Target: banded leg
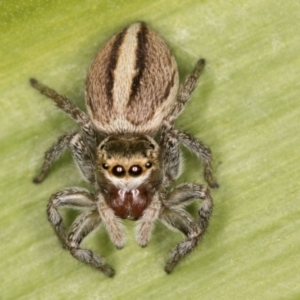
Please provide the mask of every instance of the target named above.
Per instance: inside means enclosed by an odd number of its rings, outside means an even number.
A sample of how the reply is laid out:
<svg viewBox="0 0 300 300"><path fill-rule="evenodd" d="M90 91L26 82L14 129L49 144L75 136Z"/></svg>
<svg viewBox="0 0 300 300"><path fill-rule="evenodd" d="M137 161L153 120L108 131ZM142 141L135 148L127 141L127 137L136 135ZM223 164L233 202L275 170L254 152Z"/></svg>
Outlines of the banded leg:
<svg viewBox="0 0 300 300"><path fill-rule="evenodd" d="M177 179L180 174L181 170L181 164L182 160L180 155L179 146L179 142L177 138L172 133L174 122L178 116L184 109L185 106L190 98L192 93L196 87L199 78L202 72L205 65L205 59L200 59L197 63L194 69L191 74L187 77L180 90L173 108L169 116L165 121L162 127L161 134L161 149L167 149L163 155L164 164L166 171L164 181L164 185L169 185L173 180Z"/></svg>
<svg viewBox="0 0 300 300"><path fill-rule="evenodd" d="M171 125L165 122L162 127L161 140L161 148L165 149L163 153L163 160L165 172L164 185L168 186L167 185L178 177L180 173L181 169L182 160L180 156L180 151L179 147L181 143L199 158L198 159L203 161L204 165L204 175L206 180L210 187L214 188L218 188L220 186L215 181L212 174L211 157L211 152L210 148L205 145L200 141L196 139L191 135L187 133L173 129Z"/></svg>
<svg viewBox="0 0 300 300"><path fill-rule="evenodd" d="M187 236L186 240L178 244L172 251L169 259L165 267L165 271L168 273L172 272L175 266L191 252L193 251L204 234L208 226L210 217L213 209L213 202L208 189L201 185L191 184L182 184L176 188L169 194L164 202L166 206L160 215L160 219L167 225L179 230ZM189 214L180 207L189 203L193 199L203 199L198 212L199 219L196 223Z"/></svg>
<svg viewBox="0 0 300 300"><path fill-rule="evenodd" d="M62 217L61 216L58 211L58 207L69 207L73 209L85 209L83 208L96 209L96 204L94 200L94 195L88 191L84 189L73 187L75 188L69 188L62 191L56 193L52 195L49 201L47 208L47 213L48 219L64 248L68 248L66 240L66 232Z"/></svg>
<svg viewBox="0 0 300 300"><path fill-rule="evenodd" d="M77 164L83 175L90 183L94 184L96 180L95 179L95 169L93 161L89 151L86 146L80 133L72 133L61 136L55 144L45 152L44 161L40 174L34 178L33 182L38 184L42 182L46 177L49 173L52 163L57 160L66 149L68 146L72 153L74 159Z"/></svg>
<svg viewBox="0 0 300 300"><path fill-rule="evenodd" d="M79 134L74 135L70 141L70 142L69 146L73 156L74 160L78 166L81 171L81 172L85 179L89 181L92 185L95 185L96 181L95 175L96 173L94 160L91 155L91 153L87 147L82 136L78 133Z"/></svg>
<svg viewBox="0 0 300 300"><path fill-rule="evenodd" d="M186 79L179 91L176 102L171 113L167 120L172 125L180 113L184 110L184 108L191 96L197 85L198 81L199 78L204 68L205 64L205 60L203 59L199 59L193 71L192 72Z"/></svg>
<svg viewBox="0 0 300 300"><path fill-rule="evenodd" d="M199 240L201 237L201 232L200 228L197 224L187 212L183 210L179 209L165 209L162 213L160 217L163 222L168 226L172 227L180 231L187 236L186 240L177 244L172 250L169 258L165 266L166 273L171 273L177 264L183 259L191 252L195 249Z"/></svg>
<svg viewBox="0 0 300 300"><path fill-rule="evenodd" d="M191 183L182 183L169 192L164 201L163 200L164 205L170 208L174 206L185 206L198 199L204 199L204 200L209 197L209 192L208 188L204 185Z"/></svg>
<svg viewBox="0 0 300 300"><path fill-rule="evenodd" d="M204 185L189 183L183 183L175 188L168 194L167 198L164 202L166 206L172 209L174 207L179 207L187 205L197 199L202 199L202 202L198 210L198 220L197 222L203 234L205 232L209 224L209 220L213 210L213 201L211 197L209 189Z"/></svg>
<svg viewBox="0 0 300 300"><path fill-rule="evenodd" d="M164 123L161 130L160 148L163 149L162 157L164 174L163 179L163 186L168 186L170 183L178 178L181 172L182 166L182 159L179 147L179 142L177 137L172 134L172 127L169 123L165 122Z"/></svg>
<svg viewBox="0 0 300 300"><path fill-rule="evenodd" d="M33 179L33 182L37 184L43 182L44 180L47 176L50 170L52 163L57 160L66 149L68 146L72 137L77 133L70 133L64 135L60 137L59 138L55 144L46 151L44 156L44 160L41 172Z"/></svg>
<svg viewBox="0 0 300 300"><path fill-rule="evenodd" d="M97 146L97 141L96 134L94 130L88 115L81 110L77 107L66 97L57 93L56 91L50 88L33 78L30 79L30 84L42 94L53 100L57 107L58 107L62 110L73 119L81 126L83 138L90 152L90 156L95 159L95 150Z"/></svg>
<svg viewBox="0 0 300 300"><path fill-rule="evenodd" d="M59 94L54 90L41 83L35 79L31 77L30 82L31 86L36 89L42 94L53 100L57 107L61 109L73 119L80 125L82 125L88 122L89 120L88 116L81 110L74 105L68 98L64 96Z"/></svg>
<svg viewBox="0 0 300 300"><path fill-rule="evenodd" d="M101 256L97 255L89 249L80 248L80 245L83 239L102 222L97 210L95 208L94 210L90 210L78 216L72 225L69 232L67 240L68 248L73 257L80 261L89 265L103 272L106 276L110 277L114 276L115 272L104 260Z"/></svg>
<svg viewBox="0 0 300 300"><path fill-rule="evenodd" d="M166 177L166 183L176 179L180 171L180 165L178 162L180 161L179 146L180 142L194 153L198 158L203 160L205 169L204 172L205 177L210 187L217 188L218 184L214 180L212 175L211 158L211 150L201 142L197 140L190 135L183 132L178 131L174 129L174 122L178 116L183 110L196 86L199 78L205 66L205 59L200 59L197 63L192 73L187 78L183 84L178 94L177 99L171 112L169 117L165 121L162 127L162 139L163 149L168 149L167 153L164 156L164 161L167 168Z"/></svg>
<svg viewBox="0 0 300 300"><path fill-rule="evenodd" d="M206 180L210 187L214 188L218 188L219 186L215 180L214 179L212 174L211 157L211 152L210 148L205 145L200 141L196 139L191 135L187 133L181 131L175 130L173 130L174 134L183 145L198 157L198 159L203 161L204 165L204 176Z"/></svg>

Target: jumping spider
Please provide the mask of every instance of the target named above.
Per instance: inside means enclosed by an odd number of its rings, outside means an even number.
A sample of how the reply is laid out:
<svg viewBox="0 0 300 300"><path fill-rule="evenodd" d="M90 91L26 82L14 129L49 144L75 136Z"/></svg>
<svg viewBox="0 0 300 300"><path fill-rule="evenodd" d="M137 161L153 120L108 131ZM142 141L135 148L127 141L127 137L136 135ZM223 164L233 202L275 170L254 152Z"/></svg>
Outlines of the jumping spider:
<svg viewBox="0 0 300 300"><path fill-rule="evenodd" d="M48 219L62 244L77 259L98 269L108 276L113 276L115 272L100 256L87 249L80 248L81 241L93 230L101 224L105 227L113 244L119 249L124 246L124 237L121 219L137 220L136 231L136 240L140 246L145 247L149 242L154 224L158 219L168 226L177 229L185 235L186 239L174 248L165 267L165 272L170 273L181 260L194 249L206 231L213 208L213 203L207 186L185 182L168 192L169 185L179 176L181 160L179 146L181 144L193 152L204 163L204 175L210 187L216 188L217 184L214 180L212 174L210 149L190 135L174 128L174 121L183 110L197 84L205 63L204 58L198 61L195 68L178 91L179 79L176 61L164 41L143 22L130 25L112 37L97 54L89 69L86 81L86 93L85 98L88 115L76 107L70 100L34 79L29 80L32 86L50 99L79 125L80 131L62 135L55 144L46 151L41 173L34 179L34 183L41 183L49 173L51 164L69 147L73 157L85 179L93 186L93 192L77 187L67 188L52 195L47 208ZM66 206L84 211L75 219L67 234L58 208ZM198 199L202 200L196 221L184 210L184 206Z"/></svg>

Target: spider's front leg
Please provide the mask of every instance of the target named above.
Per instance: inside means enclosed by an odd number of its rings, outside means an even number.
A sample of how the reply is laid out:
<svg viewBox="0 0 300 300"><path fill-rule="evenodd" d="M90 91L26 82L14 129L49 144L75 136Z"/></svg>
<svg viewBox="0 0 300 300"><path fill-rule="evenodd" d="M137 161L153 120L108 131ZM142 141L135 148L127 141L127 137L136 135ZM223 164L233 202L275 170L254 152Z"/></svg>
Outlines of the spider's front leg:
<svg viewBox="0 0 300 300"><path fill-rule="evenodd" d="M51 196L47 208L47 213L48 219L60 241L61 241L63 247L68 248L66 237L66 230L64 225L63 220L59 212L58 213L58 208L63 207L67 207L78 210L83 209L95 209L96 205L94 197L88 190L80 188L74 187L72 188L68 188L64 190L60 191L56 193Z"/></svg>
<svg viewBox="0 0 300 300"><path fill-rule="evenodd" d="M175 266L191 252L195 249L199 241L203 236L208 226L210 217L213 209L213 203L208 189L204 185L190 184L182 184L177 187L167 195L167 197L164 201L164 206L159 216L163 223L180 231L186 236L186 240L180 243L171 251L171 255L165 267L166 273L171 273ZM194 221L192 217L181 207L188 204L197 199L202 199L202 202L198 211L198 220Z"/></svg>
<svg viewBox="0 0 300 300"><path fill-rule="evenodd" d="M115 271L106 263L102 257L96 254L92 251L88 249L84 249L80 247L82 240L95 228L100 224L100 218L99 214L97 210L90 210L80 215L79 215L72 225L69 232L67 239L68 248L73 257L80 261L89 265L99 270L109 277L114 277Z"/></svg>
<svg viewBox="0 0 300 300"><path fill-rule="evenodd" d="M94 229L101 223L101 219L97 207L95 196L84 189L76 188L69 188L52 195L49 202L47 210L48 219L64 248L68 249L72 255L74 257L78 260L98 269L103 272L107 276L112 277L115 272L104 260L101 256L97 255L90 250L81 248L80 245L83 239ZM77 217L71 226L67 235L62 217L58 211L58 207L67 207L78 210L84 209L85 211Z"/></svg>

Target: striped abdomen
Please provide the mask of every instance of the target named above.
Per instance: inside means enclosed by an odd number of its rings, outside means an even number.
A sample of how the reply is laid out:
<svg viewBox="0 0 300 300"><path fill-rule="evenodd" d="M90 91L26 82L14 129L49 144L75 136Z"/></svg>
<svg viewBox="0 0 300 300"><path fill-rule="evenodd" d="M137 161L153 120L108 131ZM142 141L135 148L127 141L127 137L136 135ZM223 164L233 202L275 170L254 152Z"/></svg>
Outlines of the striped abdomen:
<svg viewBox="0 0 300 300"><path fill-rule="evenodd" d="M178 88L178 71L176 61L164 41L152 30L143 23L135 23L124 29L110 39L99 52L90 67L86 82L86 103L89 114L97 130L104 134L115 134L130 133L153 134L159 130L164 117L168 115L175 100Z"/></svg>

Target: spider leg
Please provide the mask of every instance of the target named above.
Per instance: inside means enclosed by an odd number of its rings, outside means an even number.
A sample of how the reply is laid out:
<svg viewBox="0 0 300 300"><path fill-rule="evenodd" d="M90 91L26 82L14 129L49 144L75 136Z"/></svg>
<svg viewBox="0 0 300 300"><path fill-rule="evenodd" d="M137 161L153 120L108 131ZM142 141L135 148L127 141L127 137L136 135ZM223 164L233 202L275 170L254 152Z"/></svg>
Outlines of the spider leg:
<svg viewBox="0 0 300 300"><path fill-rule="evenodd" d="M150 240L155 221L158 219L159 214L161 207L160 195L157 191L154 195L152 200L150 204L144 212L140 220L138 220L137 225L135 229L135 233L136 239L138 243L141 247L146 247Z"/></svg>
<svg viewBox="0 0 300 300"><path fill-rule="evenodd" d="M95 177L95 165L88 149L85 143L83 138L80 133L70 133L60 137L55 144L46 151L44 156L44 160L41 172L34 178L33 182L37 184L43 182L43 181L49 173L51 166L61 155L65 151L68 146L72 153L74 159L85 179L94 184L96 180Z"/></svg>
<svg viewBox="0 0 300 300"><path fill-rule="evenodd" d="M213 177L211 163L211 151L209 148L189 134L174 129L174 122L178 116L184 109L193 92L197 85L200 76L205 66L205 60L200 58L192 72L186 79L178 93L177 99L169 116L163 123L161 131L161 145L162 149L167 149L163 155L163 161L166 169L164 179L164 184L167 185L178 177L180 170L180 161L181 163L179 145L181 143L198 157L204 164L204 172L205 178L211 188L217 188L218 186Z"/></svg>
<svg viewBox="0 0 300 300"><path fill-rule="evenodd" d="M200 141L196 139L191 135L182 131L174 130L174 135L178 137L179 141L187 148L198 157L198 159L203 161L204 165L204 175L206 180L210 187L214 188L218 188L219 187L218 183L214 180L212 173L211 156L211 152L210 148L205 145Z"/></svg>
<svg viewBox="0 0 300 300"><path fill-rule="evenodd" d="M179 177L181 169L182 163L182 158L180 152L180 148L179 150L180 143L177 137L172 134L173 127L168 123L164 123L161 130L160 148L163 149L162 154L162 158L164 169L163 167L164 172L163 177L163 186L167 186L173 181Z"/></svg>
<svg viewBox="0 0 300 300"><path fill-rule="evenodd" d="M181 143L184 146L197 156L198 159L203 161L204 167L204 175L206 180L210 187L215 188L219 187L218 183L214 179L212 173L211 156L211 152L210 148L200 141L195 138L191 135L185 132L174 129L171 125L165 122L162 128L161 147L166 150L163 153L163 160L165 168L165 173L164 184L167 185L172 181L177 178L180 170L180 151L179 147Z"/></svg>
<svg viewBox="0 0 300 300"><path fill-rule="evenodd" d="M71 139L77 133L70 133L61 136L54 145L47 150L44 155L44 160L43 165L41 171L33 180L33 182L37 184L43 182L44 180L47 176L50 170L50 168L53 162L57 160L65 150L69 144Z"/></svg>
<svg viewBox="0 0 300 300"><path fill-rule="evenodd" d="M175 206L181 206L179 207L185 206L198 199L204 199L209 195L209 191L207 187L205 185L190 183L182 183L175 188L170 191L164 201L164 205L168 207L169 208L171 208Z"/></svg>
<svg viewBox="0 0 300 300"><path fill-rule="evenodd" d="M115 272L104 260L101 256L97 255L89 249L80 248L80 245L83 239L102 222L101 221L97 208L92 210L89 210L79 215L73 223L71 227L67 238L67 242L68 248L73 257L80 261L89 265L103 272L106 276L110 277L114 276Z"/></svg>
<svg viewBox="0 0 300 300"><path fill-rule="evenodd" d="M165 267L165 271L168 273L172 272L175 266L191 252L195 249L199 241L203 236L208 226L213 207L213 202L208 189L201 185L191 184L182 184L176 188L169 194L164 202L165 205L160 214L160 218L163 223L182 232L186 236L186 240L178 244L172 251L169 259ZM192 218L182 207L192 201L190 200L201 199L203 200L198 211L199 220L196 223Z"/></svg>
<svg viewBox="0 0 300 300"><path fill-rule="evenodd" d="M105 227L111 240L116 247L117 249L121 249L124 247L125 241L125 237L123 231L123 224L122 224L120 219L116 216L114 212L107 204L101 192L99 190L96 194L97 206L98 212L101 218L101 220Z"/></svg>
<svg viewBox="0 0 300 300"><path fill-rule="evenodd" d="M174 106L167 120L168 123L173 124L176 119L178 116L184 109L186 105L197 85L198 81L199 78L204 68L205 64L205 60L200 58L197 62L195 67L191 74L187 77L180 89Z"/></svg>
<svg viewBox="0 0 300 300"><path fill-rule="evenodd" d="M42 94L53 100L57 107L58 107L62 110L79 124L81 128L83 138L88 149L90 155L95 161L95 153L97 146L97 137L89 117L89 116L77 107L66 97L57 93L56 91L41 83L35 79L31 77L30 82L31 86L36 89Z"/></svg>
<svg viewBox="0 0 300 300"><path fill-rule="evenodd" d="M81 134L77 133L79 134L74 135L70 141L69 146L72 153L73 158L80 170L85 179L94 185L96 184L96 180L95 175L96 173L94 160Z"/></svg>
<svg viewBox="0 0 300 300"><path fill-rule="evenodd" d="M176 101L172 110L169 115L163 123L161 130L161 140L160 144L162 149L168 149L163 154L163 160L165 168L164 185L169 185L173 181L180 175L182 159L181 159L179 147L180 142L176 136L173 131L174 126L174 122L178 116L184 109L187 103L190 98L192 93L196 87L200 76L202 72L205 65L205 59L200 59L197 63L194 69L190 75L186 79L179 91Z"/></svg>
<svg viewBox="0 0 300 300"><path fill-rule="evenodd" d="M60 191L52 195L49 201L47 208L47 213L48 219L60 241L61 241L63 247L68 248L66 241L66 232L62 217L61 216L58 211L58 207L69 207L73 209L84 209L86 208L91 209L95 209L96 205L93 194L86 190L85 189L73 187L74 188L68 188L62 191Z"/></svg>
<svg viewBox="0 0 300 300"><path fill-rule="evenodd" d="M79 124L81 125L88 122L89 120L88 116L81 110L74 105L68 98L64 96L59 94L54 90L41 83L35 79L31 77L30 82L31 86L36 89L42 94L46 96L54 101L57 107L61 109Z"/></svg>

